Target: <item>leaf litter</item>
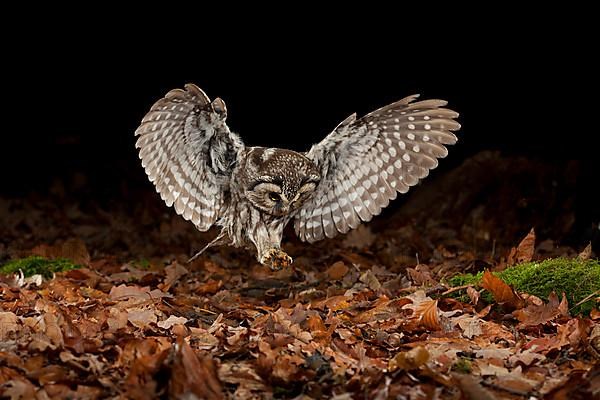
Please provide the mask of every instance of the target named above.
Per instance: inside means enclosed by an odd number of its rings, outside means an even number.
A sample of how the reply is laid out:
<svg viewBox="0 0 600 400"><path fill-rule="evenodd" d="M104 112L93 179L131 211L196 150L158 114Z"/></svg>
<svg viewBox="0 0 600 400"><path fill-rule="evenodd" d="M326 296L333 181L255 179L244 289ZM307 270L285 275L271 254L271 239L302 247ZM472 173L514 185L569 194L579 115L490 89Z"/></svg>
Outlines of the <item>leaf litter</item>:
<svg viewBox="0 0 600 400"><path fill-rule="evenodd" d="M576 258L578 250L537 241L533 229L516 247L513 242L495 243L493 250L474 247L449 225L392 219L382 226L368 225L351 235L312 245L301 244L291 234L285 248L296 257L292 267L275 273L257 264L250 253L230 248L218 248L187 265L188 256L210 238L187 225L175 215L166 215L159 201L111 213L77 210L78 204L67 206L67 215L55 205L4 200L1 235L8 240L0 249L4 260L36 256L52 259L71 259L83 268L55 273L53 278L31 280L17 273L0 276L0 395L10 399L99 398L298 399L334 398L339 399L565 399L592 398L600 396L600 295L589 296L594 305L590 314L574 315L565 294L556 292L543 299L517 290L489 271L499 271L515 263L559 256ZM446 281L458 273L484 271L481 288L466 284L459 298ZM478 230L489 230L490 220L473 220ZM591 246L579 254L580 259L594 258ZM49 217L45 223L30 217L41 214L41 208ZM53 214L70 224L50 224Z"/></svg>

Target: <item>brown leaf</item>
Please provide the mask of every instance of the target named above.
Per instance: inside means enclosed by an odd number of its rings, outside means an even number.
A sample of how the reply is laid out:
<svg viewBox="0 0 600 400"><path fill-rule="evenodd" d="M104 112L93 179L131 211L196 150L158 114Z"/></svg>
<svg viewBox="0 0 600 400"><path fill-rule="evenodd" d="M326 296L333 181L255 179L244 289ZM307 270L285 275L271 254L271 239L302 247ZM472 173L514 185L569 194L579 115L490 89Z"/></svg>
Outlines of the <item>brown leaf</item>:
<svg viewBox="0 0 600 400"><path fill-rule="evenodd" d="M540 306L536 305L530 305L524 308L514 311L513 314L520 322L522 326L532 326L544 324L552 320L561 315L568 313L568 306L566 298L564 294L561 302L559 303L557 295L553 291L549 296L548 303Z"/></svg>
<svg viewBox="0 0 600 400"><path fill-rule="evenodd" d="M473 305L477 305L479 301L480 297L480 292L471 286L469 286L466 291Z"/></svg>
<svg viewBox="0 0 600 400"><path fill-rule="evenodd" d="M209 354L198 356L186 341L179 337L177 344L174 348L175 353L171 373L171 378L169 382L169 399L195 398L212 400L213 399L224 399L224 394L217 373L217 368L213 359Z"/></svg>
<svg viewBox="0 0 600 400"><path fill-rule="evenodd" d="M162 285L159 286L162 290L166 292L183 276L188 273L188 270L177 262L173 262L165 268L165 272L166 276L164 280Z"/></svg>
<svg viewBox="0 0 600 400"><path fill-rule="evenodd" d="M25 378L19 376L15 379L7 380L6 382L2 382L2 398L10 398L11 400L28 399L32 399L36 398L36 388L30 381Z"/></svg>
<svg viewBox="0 0 600 400"><path fill-rule="evenodd" d="M18 323L18 317L14 313L10 312L0 312L0 341L4 342L10 338L15 334L20 331L21 327Z"/></svg>
<svg viewBox="0 0 600 400"><path fill-rule="evenodd" d="M420 304L415 310L415 314L420 320L422 326L429 330L435 331L443 329L440 321L440 317L437 305L439 300L432 300L430 301L426 301Z"/></svg>
<svg viewBox="0 0 600 400"><path fill-rule="evenodd" d="M524 262L528 262L532 260L534 254L535 248L535 240L536 240L534 228L531 229L531 230L519 244L516 248L512 248L508 257L508 265L513 265Z"/></svg>
<svg viewBox="0 0 600 400"><path fill-rule="evenodd" d="M349 270L349 268L341 261L337 261L328 268L326 272L331 280L341 280L344 276Z"/></svg>
<svg viewBox="0 0 600 400"><path fill-rule="evenodd" d="M127 315L128 321L132 323L136 327L141 329L145 329L149 324L157 322L157 318L155 313L153 310L140 308L132 308L127 310Z"/></svg>
<svg viewBox="0 0 600 400"><path fill-rule="evenodd" d="M491 392L486 389L480 384L480 380L468 375L464 375L454 374L453 378L454 377L458 383L458 386L463 394L467 400L496 400L496 398Z"/></svg>
<svg viewBox="0 0 600 400"><path fill-rule="evenodd" d="M112 287L109 294L109 298L112 300L125 300L131 298L141 300L157 300L164 297L171 297L171 295L160 290L156 289L150 291L149 287L141 287L136 285L128 286L123 284L121 285Z"/></svg>
<svg viewBox="0 0 600 400"><path fill-rule="evenodd" d="M516 309L522 308L524 305L522 298L507 284L488 270L485 270L481 283L482 287L489 291L493 296L496 301L500 304L505 304Z"/></svg>
<svg viewBox="0 0 600 400"><path fill-rule="evenodd" d="M397 354L389 361L388 368L390 372L392 372L398 369L408 371L416 369L426 364L430 357L429 353L425 347L421 346L418 346L406 352L401 352Z"/></svg>
<svg viewBox="0 0 600 400"><path fill-rule="evenodd" d="M360 281L364 283L372 290L376 291L380 289L381 288L381 284L377 278L373 273L371 270L368 270L362 274L359 279Z"/></svg>
<svg viewBox="0 0 600 400"><path fill-rule="evenodd" d="M165 320L159 322L158 321L157 326L163 329L170 329L173 325L180 324L185 324L188 320L187 318L183 317L179 317L172 315Z"/></svg>
<svg viewBox="0 0 600 400"><path fill-rule="evenodd" d="M224 281L220 280L216 281L218 280L209 279L208 281L202 284L197 288L195 289L195 293L202 295L210 294L214 294L218 292L222 286Z"/></svg>
<svg viewBox="0 0 600 400"><path fill-rule="evenodd" d="M592 250L591 242L589 242L587 246L584 249L584 250L579 253L578 258L583 261L589 260L591 258Z"/></svg>
<svg viewBox="0 0 600 400"><path fill-rule="evenodd" d="M424 264L419 264L414 268L406 268L407 273L411 279L417 286L428 285L434 285L438 283L432 276L431 272L428 266Z"/></svg>
<svg viewBox="0 0 600 400"><path fill-rule="evenodd" d="M458 324L463 331L463 336L467 338L472 339L473 337L481 335L483 333L481 325L481 320L476 316L472 317L462 317L458 320Z"/></svg>
<svg viewBox="0 0 600 400"><path fill-rule="evenodd" d="M128 316L127 312L119 309L115 307L109 308L109 314L106 320L108 327L109 332L115 332L126 327L128 322Z"/></svg>
<svg viewBox="0 0 600 400"><path fill-rule="evenodd" d="M589 338L589 342L590 346L593 351L593 353L597 359L600 359L600 324L595 324L595 325L590 334Z"/></svg>

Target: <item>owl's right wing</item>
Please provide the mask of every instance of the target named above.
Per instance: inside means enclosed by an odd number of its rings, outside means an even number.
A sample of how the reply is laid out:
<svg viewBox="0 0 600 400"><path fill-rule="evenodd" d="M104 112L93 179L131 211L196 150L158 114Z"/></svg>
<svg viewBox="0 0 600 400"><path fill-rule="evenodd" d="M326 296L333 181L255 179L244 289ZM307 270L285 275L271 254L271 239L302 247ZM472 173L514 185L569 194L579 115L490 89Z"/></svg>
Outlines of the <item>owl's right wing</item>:
<svg viewBox="0 0 600 400"><path fill-rule="evenodd" d="M304 204L295 217L295 230L301 240L312 242L354 229L363 221L369 221L374 215L378 215L399 192L404 193L438 165L437 159L447 156L446 145L453 144L458 140L452 132L461 126L454 120L459 114L444 107L447 103L441 100L429 100L413 102L417 96L410 96L372 112L359 119L354 114L344 121L322 141L312 147L306 156L314 162L320 170L322 178L312 198Z"/></svg>
<svg viewBox="0 0 600 400"><path fill-rule="evenodd" d="M157 191L168 206L174 206L176 212L194 223L199 230L204 231L209 229L221 215L225 208L233 169L240 152L244 149L244 145L239 137L230 131L225 122L227 114L225 104L219 97L212 102L203 91L193 84L186 84L185 90L179 89L172 90L163 98L156 102L145 116L135 133L139 137L136 143L144 169Z"/></svg>

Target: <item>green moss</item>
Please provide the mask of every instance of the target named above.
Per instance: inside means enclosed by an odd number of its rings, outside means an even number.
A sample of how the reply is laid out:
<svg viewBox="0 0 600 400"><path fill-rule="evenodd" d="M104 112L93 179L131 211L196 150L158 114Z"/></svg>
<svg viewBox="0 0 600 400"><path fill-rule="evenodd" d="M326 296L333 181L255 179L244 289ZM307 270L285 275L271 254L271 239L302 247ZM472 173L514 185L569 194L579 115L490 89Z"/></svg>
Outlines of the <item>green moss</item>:
<svg viewBox="0 0 600 400"><path fill-rule="evenodd" d="M148 269L151 267L149 260L145 259L141 259L135 262L136 267L137 266L141 269L147 270Z"/></svg>
<svg viewBox="0 0 600 400"><path fill-rule="evenodd" d="M470 360L466 358L462 357L460 357L457 361L452 364L451 370L460 373L466 374L470 374L472 371L472 364Z"/></svg>
<svg viewBox="0 0 600 400"><path fill-rule="evenodd" d="M53 273L71 270L81 268L81 265L76 264L67 259L53 259L53 260L38 256L31 256L26 258L9 261L9 262L0 267L0 274L5 274L18 273L20 269L26 277L27 277L37 274L41 274L44 278L48 279L52 278Z"/></svg>
<svg viewBox="0 0 600 400"><path fill-rule="evenodd" d="M551 292L555 291L559 296L564 292L571 307L600 289L600 260L589 260L583 261L576 259L556 258L537 262L530 262L517 265L495 274L518 291L534 295L546 299ZM477 274L463 274L452 277L448 282L451 286L460 286L470 284L478 287L483 273ZM594 297L572 310L572 314L587 313L594 307Z"/></svg>

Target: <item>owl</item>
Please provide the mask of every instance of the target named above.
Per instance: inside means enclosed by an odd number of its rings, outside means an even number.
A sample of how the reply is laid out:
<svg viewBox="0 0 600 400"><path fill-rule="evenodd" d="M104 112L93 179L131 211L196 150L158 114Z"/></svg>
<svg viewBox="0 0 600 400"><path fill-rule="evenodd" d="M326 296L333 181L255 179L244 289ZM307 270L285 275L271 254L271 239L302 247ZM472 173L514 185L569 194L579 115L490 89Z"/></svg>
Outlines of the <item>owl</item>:
<svg viewBox="0 0 600 400"><path fill-rule="evenodd" d="M295 232L302 241L311 243L347 232L377 215L400 193L405 193L438 165L438 159L447 156L447 145L455 144L457 137L451 132L459 129L458 113L444 107L448 102L440 100L415 101L419 95L410 96L374 111L360 118L353 114L344 120L327 136L304 153L279 148L249 147L226 125L227 111L224 101L217 98L212 102L202 90L193 84L187 84L184 89L174 89L152 106L135 132L142 166L167 206L173 206L177 214L190 221L202 232L216 225L221 231L198 255L211 246L227 244L256 250L258 262L275 270L288 265L293 261L281 248L282 234L285 226L293 220Z"/></svg>

